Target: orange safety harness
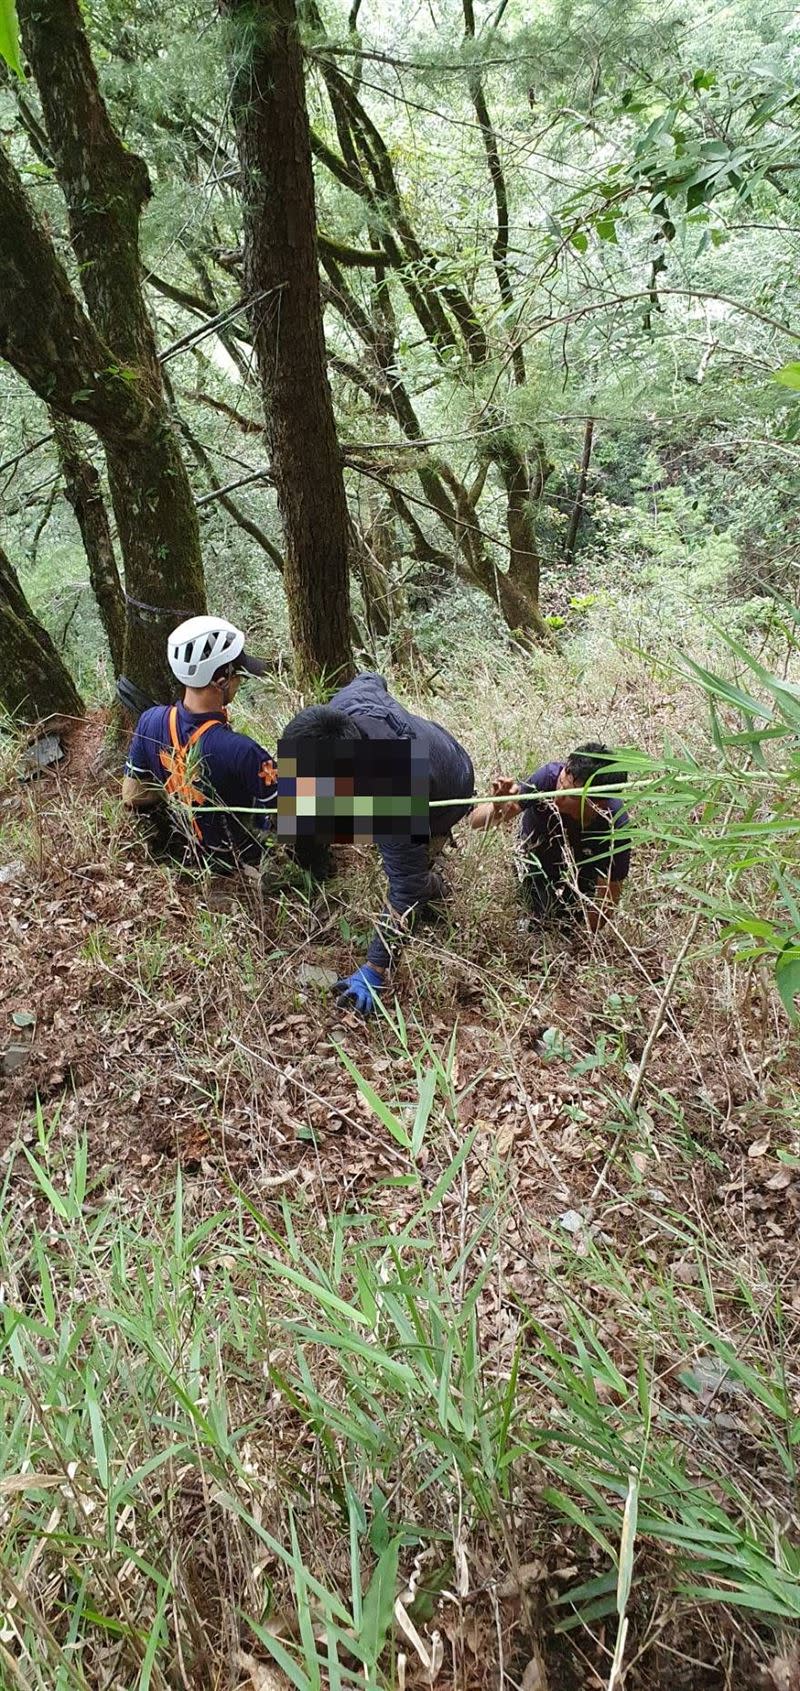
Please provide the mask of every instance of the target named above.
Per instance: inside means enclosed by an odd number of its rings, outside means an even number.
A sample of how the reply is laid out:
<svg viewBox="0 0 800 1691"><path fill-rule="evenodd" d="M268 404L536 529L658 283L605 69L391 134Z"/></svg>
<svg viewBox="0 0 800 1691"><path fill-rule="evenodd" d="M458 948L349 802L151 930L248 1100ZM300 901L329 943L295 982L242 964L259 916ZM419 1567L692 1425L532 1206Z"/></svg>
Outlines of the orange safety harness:
<svg viewBox="0 0 800 1691"><path fill-rule="evenodd" d="M197 820L191 813L193 807L207 802L207 795L192 782L188 767L189 753L209 728L219 725L220 717L215 717L204 721L191 731L185 743L181 741L178 729L178 711L176 705L170 709L168 722L171 748L159 750L160 762L168 774L164 784L166 794L176 799L187 808L195 837L201 841L202 835Z"/></svg>

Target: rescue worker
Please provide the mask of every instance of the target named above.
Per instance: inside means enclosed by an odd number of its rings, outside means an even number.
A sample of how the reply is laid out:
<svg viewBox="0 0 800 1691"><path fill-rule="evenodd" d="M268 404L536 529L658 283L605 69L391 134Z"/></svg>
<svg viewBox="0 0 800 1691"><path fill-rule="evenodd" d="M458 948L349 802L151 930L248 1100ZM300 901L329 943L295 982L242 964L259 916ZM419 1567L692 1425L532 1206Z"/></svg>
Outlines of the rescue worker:
<svg viewBox="0 0 800 1691"><path fill-rule="evenodd" d="M477 830L519 819L516 860L523 903L535 919L564 918L570 923L583 914L591 931L596 931L619 901L630 870L629 818L619 797L612 793L593 793L592 788L622 786L628 777L618 769L614 753L600 742L587 742L570 753L565 761L547 762L521 783L504 776L494 783L493 792L506 802L486 802L473 808L469 825ZM516 803L513 798L527 794L551 795L547 802Z"/></svg>
<svg viewBox="0 0 800 1691"><path fill-rule="evenodd" d="M231 728L227 713L244 679L265 674L267 665L245 651L245 634L222 618L205 615L186 620L169 635L167 646L169 666L184 691L181 703L148 707L139 718L128 753L122 787L123 802L133 809L159 815L171 854L224 871L259 863L269 830L274 826L277 771L272 755L254 739Z"/></svg>
<svg viewBox="0 0 800 1691"><path fill-rule="evenodd" d="M395 834L374 837L388 882L388 903L373 933L365 961L337 983L335 990L341 1006L351 1008L366 1017L374 1013L377 995L383 990L394 958L416 919L444 896L444 881L434 866L458 821L468 813L474 789L474 771L468 753L446 729L432 721L413 714L389 694L384 678L374 673L363 673L334 695L327 705L314 705L299 713L284 729L279 744L352 740L413 742L413 756L427 766L429 801L452 800L451 804L430 809L428 836L422 840ZM299 862L312 866L301 839L296 842ZM317 861L317 872L324 874L325 866Z"/></svg>

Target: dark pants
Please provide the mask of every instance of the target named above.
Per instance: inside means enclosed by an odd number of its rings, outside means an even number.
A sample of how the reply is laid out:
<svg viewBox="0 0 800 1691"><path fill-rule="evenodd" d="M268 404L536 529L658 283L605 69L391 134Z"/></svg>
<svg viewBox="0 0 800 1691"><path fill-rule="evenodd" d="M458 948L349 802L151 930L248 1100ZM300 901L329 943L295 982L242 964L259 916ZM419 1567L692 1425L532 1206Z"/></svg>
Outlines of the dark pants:
<svg viewBox="0 0 800 1691"><path fill-rule="evenodd" d="M581 890L568 877L563 860L550 860L543 856L530 855L519 863L519 896L527 912L537 921L553 921L570 926L581 919Z"/></svg>
<svg viewBox="0 0 800 1691"><path fill-rule="evenodd" d="M294 861L316 881L323 883L335 874L335 866L330 845L324 841L319 841L312 837L299 837L286 848ZM431 868L453 836L449 833L432 836L428 843L428 861Z"/></svg>
<svg viewBox="0 0 800 1691"><path fill-rule="evenodd" d="M205 850L165 802L160 801L137 814L143 836L151 855L159 861L168 863L179 869L196 873L206 868L219 875L233 875L243 867L260 865L263 854L263 844L257 840L240 846L232 844L229 852L222 850L216 853Z"/></svg>

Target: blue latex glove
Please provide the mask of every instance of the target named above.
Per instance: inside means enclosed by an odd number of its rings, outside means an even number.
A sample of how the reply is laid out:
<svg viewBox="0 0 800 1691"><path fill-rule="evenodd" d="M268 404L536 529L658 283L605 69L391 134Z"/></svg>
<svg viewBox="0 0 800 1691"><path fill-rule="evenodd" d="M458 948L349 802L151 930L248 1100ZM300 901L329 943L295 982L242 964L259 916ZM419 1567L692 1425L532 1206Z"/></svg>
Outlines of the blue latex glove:
<svg viewBox="0 0 800 1691"><path fill-rule="evenodd" d="M383 987L383 975L370 965L366 964L356 969L350 976L339 979L334 989L339 1007L353 1009L363 1016L368 1017L374 1013L376 1000L375 995Z"/></svg>

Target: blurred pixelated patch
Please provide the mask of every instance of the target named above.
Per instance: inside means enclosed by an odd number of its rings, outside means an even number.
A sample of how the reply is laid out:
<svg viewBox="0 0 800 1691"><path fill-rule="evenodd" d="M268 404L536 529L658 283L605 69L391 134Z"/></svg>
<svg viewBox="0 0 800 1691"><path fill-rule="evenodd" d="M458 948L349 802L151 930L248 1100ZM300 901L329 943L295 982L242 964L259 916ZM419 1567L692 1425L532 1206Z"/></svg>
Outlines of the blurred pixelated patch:
<svg viewBox="0 0 800 1691"><path fill-rule="evenodd" d="M280 838L312 837L336 843L362 842L391 835L419 842L429 838L429 764L410 741L324 740L280 740L278 744L277 829Z"/></svg>

